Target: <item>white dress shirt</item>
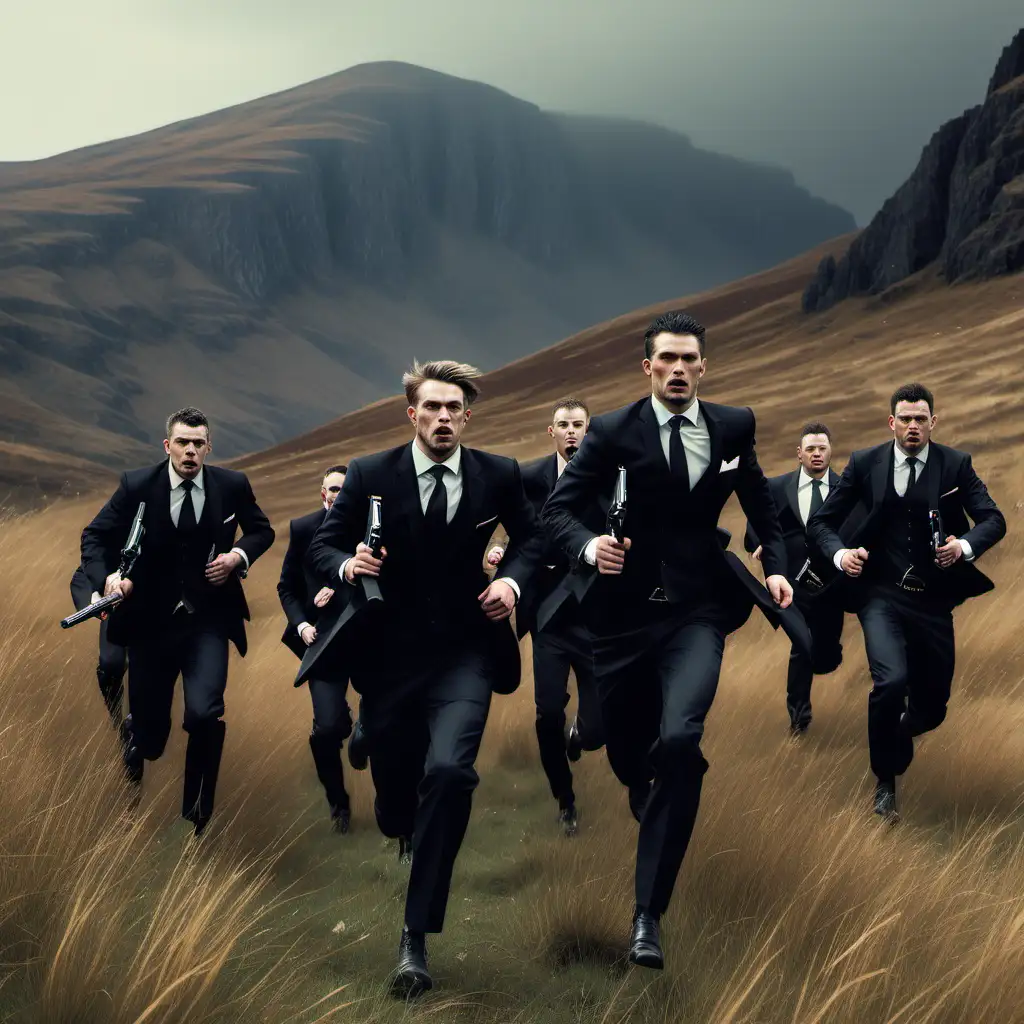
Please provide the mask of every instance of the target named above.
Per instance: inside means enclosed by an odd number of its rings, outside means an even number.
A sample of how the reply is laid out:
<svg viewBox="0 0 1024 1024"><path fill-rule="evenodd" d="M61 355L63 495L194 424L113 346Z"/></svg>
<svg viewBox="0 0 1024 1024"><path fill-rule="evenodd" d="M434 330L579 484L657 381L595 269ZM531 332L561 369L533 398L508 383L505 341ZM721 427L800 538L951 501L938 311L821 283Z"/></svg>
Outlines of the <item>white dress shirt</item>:
<svg viewBox="0 0 1024 1024"><path fill-rule="evenodd" d="M420 497L421 509L425 515L432 492L437 483L431 471L438 465L443 466L445 470L441 481L446 488L447 496L446 522L451 523L458 509L463 489L462 482L461 445L458 445L449 457L441 463L434 462L422 450L414 440L411 444L412 455ZM510 586L518 600L520 596L520 587L512 577L501 577L500 581L504 582ZM346 559L339 568L339 575L344 579L345 567L350 559Z"/></svg>
<svg viewBox="0 0 1024 1024"><path fill-rule="evenodd" d="M184 478L179 475L168 459L168 468L171 487L170 496L170 514L173 524L177 528L182 506L186 492L183 486ZM193 479L192 500L196 522L200 520L205 503L205 471L201 470L199 474ZM241 558L246 571L249 567L249 561L245 551L238 547L233 547L231 551L238 554Z"/></svg>
<svg viewBox="0 0 1024 1024"><path fill-rule="evenodd" d="M806 472L805 467L800 466L797 491L799 513L802 521L806 527L810 512L811 503L814 491L813 485L814 479ZM823 501L828 497L829 489L828 471L821 479L821 496Z"/></svg>
<svg viewBox="0 0 1024 1024"><path fill-rule="evenodd" d="M683 418L678 427L685 452L690 490L694 488L709 466L711 457L711 444L710 435L697 398L682 414ZM670 443L672 428L670 421L675 414L656 398L652 396L651 403L658 424L662 448L666 461L670 466ZM584 559L591 565L596 564L597 537L590 539L583 552Z"/></svg>
<svg viewBox="0 0 1024 1024"><path fill-rule="evenodd" d="M911 457L901 449L898 443L894 442L894 457L893 480L894 489L901 498L906 494L909 481L910 467L907 460ZM927 461L930 445L926 444L916 455L918 463L915 481L920 478ZM974 556L970 543L964 539L960 538L963 559L968 562L973 561ZM849 549L843 548L838 551L834 557L834 565L842 571L841 559Z"/></svg>
<svg viewBox="0 0 1024 1024"><path fill-rule="evenodd" d="M709 432L704 418L700 410L699 399L695 399L683 414L683 421L678 425L686 456L690 490L694 488L710 464L711 444ZM652 396L652 405L660 430L661 443L666 462L670 463L671 418L676 414Z"/></svg>

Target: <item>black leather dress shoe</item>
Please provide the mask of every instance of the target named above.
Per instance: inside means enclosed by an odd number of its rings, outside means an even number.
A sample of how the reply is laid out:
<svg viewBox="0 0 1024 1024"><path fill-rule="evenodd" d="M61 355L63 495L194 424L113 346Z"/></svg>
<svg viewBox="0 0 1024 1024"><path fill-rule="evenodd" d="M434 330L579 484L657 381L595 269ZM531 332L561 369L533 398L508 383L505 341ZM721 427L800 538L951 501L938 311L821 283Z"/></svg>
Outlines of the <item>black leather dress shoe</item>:
<svg viewBox="0 0 1024 1024"><path fill-rule="evenodd" d="M353 769L361 771L366 769L368 761L367 740L361 724L357 719L348 742L348 760Z"/></svg>
<svg viewBox="0 0 1024 1024"><path fill-rule="evenodd" d="M566 753L567 757L570 762L579 762L582 752L582 743L576 719L574 718L569 727L566 739Z"/></svg>
<svg viewBox="0 0 1024 1024"><path fill-rule="evenodd" d="M578 831L578 823L577 812L574 804L570 803L560 808L558 819L560 825L566 837L571 837L576 835Z"/></svg>
<svg viewBox="0 0 1024 1024"><path fill-rule="evenodd" d="M427 968L425 934L412 932L405 927L400 938L398 960L393 987L395 993L406 998L415 997L432 988L432 979Z"/></svg>
<svg viewBox="0 0 1024 1024"><path fill-rule="evenodd" d="M894 780L882 780L877 783L874 798L874 812L888 822L893 824L900 819L896 807L896 788Z"/></svg>
<svg viewBox="0 0 1024 1024"><path fill-rule="evenodd" d="M664 961L660 943L659 921L649 913L638 911L634 915L629 952L629 961L636 965L659 970L663 969Z"/></svg>
<svg viewBox="0 0 1024 1024"><path fill-rule="evenodd" d="M650 795L650 784L645 784L641 786L633 786L629 787L629 805L632 815L640 823L645 808Z"/></svg>

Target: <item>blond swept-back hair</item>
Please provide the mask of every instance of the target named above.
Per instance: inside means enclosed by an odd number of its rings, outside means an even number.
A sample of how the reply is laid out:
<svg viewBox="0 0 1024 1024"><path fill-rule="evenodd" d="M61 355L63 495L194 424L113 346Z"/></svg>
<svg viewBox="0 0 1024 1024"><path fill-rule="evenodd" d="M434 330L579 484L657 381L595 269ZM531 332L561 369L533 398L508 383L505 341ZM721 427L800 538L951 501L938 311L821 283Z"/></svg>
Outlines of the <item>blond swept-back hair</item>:
<svg viewBox="0 0 1024 1024"><path fill-rule="evenodd" d="M473 381L481 376L481 372L471 365L450 360L438 360L421 364L419 361L414 361L412 369L403 374L402 382L408 403L412 406L416 405L420 387L424 383L431 380L459 386L463 393L467 409L479 397L479 389Z"/></svg>

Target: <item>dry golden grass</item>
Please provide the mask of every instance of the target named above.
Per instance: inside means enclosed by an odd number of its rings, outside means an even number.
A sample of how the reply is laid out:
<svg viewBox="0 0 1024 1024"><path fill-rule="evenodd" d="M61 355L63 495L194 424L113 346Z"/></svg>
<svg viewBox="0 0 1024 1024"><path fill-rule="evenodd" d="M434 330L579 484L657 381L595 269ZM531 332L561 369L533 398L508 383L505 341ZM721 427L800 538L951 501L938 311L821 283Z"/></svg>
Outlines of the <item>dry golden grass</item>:
<svg viewBox="0 0 1024 1024"><path fill-rule="evenodd" d="M940 439L967 446L1009 520L1009 536L983 563L999 589L957 612L958 668L948 720L924 740L900 790L905 823L887 830L874 821L866 753L867 672L858 625L847 620L845 665L816 683L814 725L802 743L787 739L784 703L786 644L756 617L730 640L704 745L711 766L694 840L663 928L668 967L662 975L627 968L622 959L631 903L635 823L601 753L585 755L577 773L582 829L577 841L561 840L534 746L528 646L521 691L494 703L479 763L482 782L457 870L445 933L429 943L437 990L410 1011L385 995L401 918L405 875L373 824L369 778L348 772L356 822L349 837L331 836L307 749L308 697L290 686L296 661L279 643L281 616L274 591L289 517L309 509L321 466L404 437L394 401L325 428L313 439L247 459L254 487L282 537L246 582L254 617L249 657L233 658L227 696L228 734L216 822L199 845L184 838L177 813L184 742L176 729L164 760L148 768L142 807L130 814L114 767L115 747L94 682L95 626L60 632L80 529L98 502L80 499L2 524L0 537L3 597L0 625L0 1019L51 1024L222 1021L516 1021L896 1024L1024 1021L1024 710L1021 558L1020 353L1024 337L1020 278L948 291L918 280L898 302L850 303L821 319L793 313L797 275L782 267L775 276L697 299L712 328L707 397L757 408L762 461L771 472L786 468L794 427L807 415L825 415L838 435L839 456L884 436L885 397L903 379L919 376L934 386L939 399ZM635 332L639 315L491 375L468 441L525 457L543 451L540 410L569 384L604 409L641 392ZM743 522L731 508L725 520L735 533Z"/></svg>

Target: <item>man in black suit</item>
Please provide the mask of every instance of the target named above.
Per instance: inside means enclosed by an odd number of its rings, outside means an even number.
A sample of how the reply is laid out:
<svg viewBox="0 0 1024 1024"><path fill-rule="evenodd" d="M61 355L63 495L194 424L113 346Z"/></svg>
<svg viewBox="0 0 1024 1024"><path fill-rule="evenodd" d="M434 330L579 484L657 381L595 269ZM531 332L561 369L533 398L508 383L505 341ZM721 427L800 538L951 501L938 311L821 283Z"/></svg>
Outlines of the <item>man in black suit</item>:
<svg viewBox="0 0 1024 1024"><path fill-rule="evenodd" d="M559 821L567 837L577 833L578 820L570 761L578 760L582 750L597 750L605 743L594 675L592 641L582 615L579 598L581 594L568 561L560 547L548 540L534 581L517 610L518 633L531 632L536 714L536 730L542 766L559 807ZM569 397L556 401L547 431L554 443L555 452L522 466L523 487L538 515L569 461L573 458L587 430L589 411L583 400ZM565 709L569 701L568 681L570 668L576 678L578 701L577 713L565 736ZM604 516L596 502L589 521L599 530Z"/></svg>
<svg viewBox="0 0 1024 1024"><path fill-rule="evenodd" d="M361 713L376 791L375 816L384 836L413 836L412 860L395 988L414 995L432 986L426 963L425 933L442 931L454 863L466 829L478 776L474 767L493 692L510 692L519 682L519 646L508 621L518 596L527 586L544 541L514 460L461 446L460 439L477 395L476 369L446 360L415 366L403 379L415 436L411 443L351 461L343 490L312 541L309 558L321 580L345 580L338 585L351 601L362 577L378 577L382 600L373 602L373 613L350 618L353 629L341 630L342 616L331 633L321 633L315 656L304 661L303 673L310 676L336 637L350 666L349 677L361 696ZM499 520L511 538L501 577L488 583L483 567L484 551ZM371 495L380 497L383 551L379 559L362 543Z"/></svg>
<svg viewBox="0 0 1024 1024"><path fill-rule="evenodd" d="M797 644L792 645L788 669L786 702L792 734L799 735L806 731L812 720L811 691L814 675L834 672L842 662L841 638L845 614L843 576L807 542L806 524L840 479L830 466L832 451L830 430L824 423L814 421L803 425L797 449L798 469L768 479L782 531L786 554L786 576L794 585L794 601L802 613L812 636L812 657L807 657ZM760 561L762 552L755 528L748 521L744 539L744 548ZM844 528L853 528L859 505Z"/></svg>
<svg viewBox="0 0 1024 1024"><path fill-rule="evenodd" d="M229 640L243 657L246 652L245 620L250 618L240 579L274 541L274 533L243 473L203 464L211 449L209 424L203 412L190 406L168 417L164 449L169 458L157 465L123 474L118 488L81 535L82 568L94 589L108 595L118 589L125 599L109 615L109 640L128 647L129 681L129 714L126 719L125 768L132 783L141 784L145 760L157 760L164 750L171 726L170 714L176 678L182 675L185 707L183 727L188 734L183 789L182 817L191 822L198 837L211 817L225 734L224 694L227 678ZM115 567L140 501L145 503L143 543L130 579L122 579Z"/></svg>
<svg viewBox="0 0 1024 1024"><path fill-rule="evenodd" d="M919 383L902 385L891 397L889 423L894 440L853 453L837 485L808 523L808 538L832 563L856 581L858 611L873 685L867 702L871 768L877 780L873 810L888 821L898 820L895 779L907 770L913 757L913 738L937 727L945 719L956 656L952 612L964 600L993 590L993 584L973 563L1006 534L1005 519L975 471L969 454L930 441L936 421L933 394ZM843 523L858 501L866 507L861 525L843 534ZM937 510L943 529L933 546L929 511Z"/></svg>
<svg viewBox="0 0 1024 1024"><path fill-rule="evenodd" d="M321 507L308 515L291 520L289 540L277 588L279 598L288 621L281 640L301 660L316 638L320 611L334 597L334 588L320 584L305 559L314 535L328 513L344 483L347 465L335 465L326 470L321 483L320 494ZM309 743L318 778L325 791L334 830L343 834L349 831L351 816L349 796L345 788L341 752L344 741L352 733L352 719L346 696L348 679L330 672L323 672L307 681L314 713Z"/></svg>
<svg viewBox="0 0 1024 1024"><path fill-rule="evenodd" d="M706 762L700 748L705 718L715 696L726 636L745 622L756 602L775 625L781 621L809 647L810 637L796 608L791 609L792 589L785 576L785 550L772 496L755 454L752 411L697 401L697 387L706 370L704 328L691 316L675 311L658 317L646 330L643 368L651 383L651 396L592 420L586 437L544 506L541 518L571 560L586 560L599 570L586 602L609 759L616 776L629 788L631 809L640 822L635 876L636 900L629 954L632 963L660 969L663 965L658 920L667 907L695 823ZM725 502L735 492L760 537L767 590L720 543L718 519ZM623 542L588 528L582 519L593 502L612 492L619 466L627 471L627 509Z"/></svg>
<svg viewBox="0 0 1024 1024"><path fill-rule="evenodd" d="M122 706L123 700L123 681L127 665L127 652L124 646L112 643L108 638L109 615L102 615L99 628L99 652L96 672L99 689L112 725L123 732ZM73 602L79 611L100 599L100 595L79 565L72 576L70 587Z"/></svg>

